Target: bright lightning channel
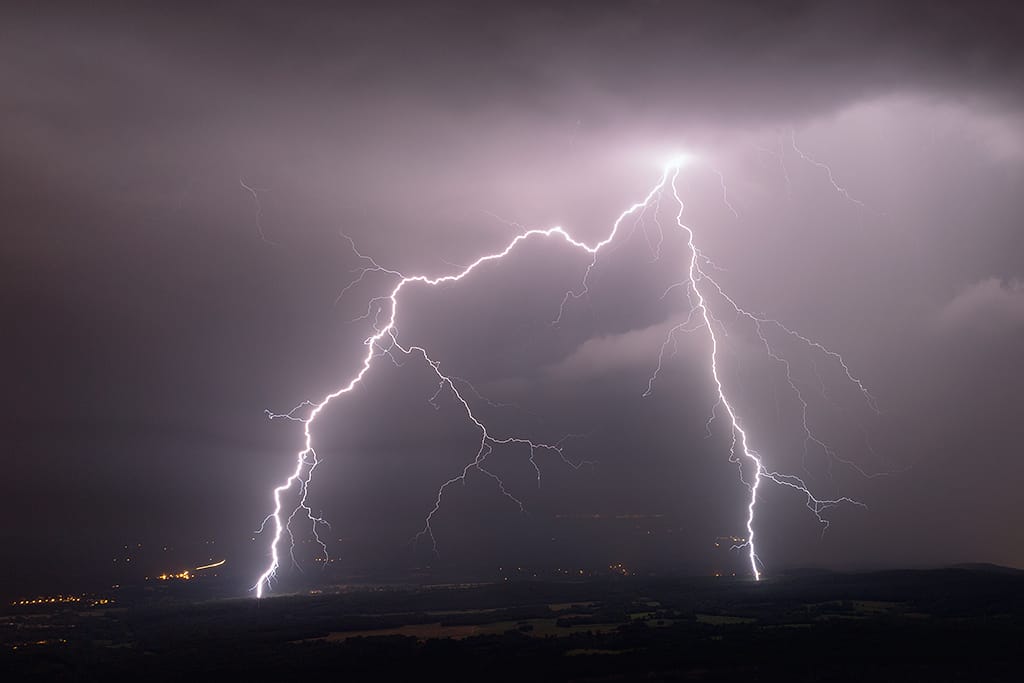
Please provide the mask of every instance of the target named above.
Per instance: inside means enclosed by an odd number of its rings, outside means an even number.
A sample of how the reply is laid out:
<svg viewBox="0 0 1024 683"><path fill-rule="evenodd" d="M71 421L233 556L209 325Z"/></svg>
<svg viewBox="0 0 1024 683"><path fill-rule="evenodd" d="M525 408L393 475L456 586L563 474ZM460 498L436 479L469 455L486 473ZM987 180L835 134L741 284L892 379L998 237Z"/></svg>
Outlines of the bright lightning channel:
<svg viewBox="0 0 1024 683"><path fill-rule="evenodd" d="M476 471L492 479L502 494L524 510L524 505L484 463L496 445L525 446L540 483L540 470L535 457L540 450L553 453L575 469L585 463L570 461L563 452L563 440L550 445L518 436L494 435L475 414L459 385L469 388L477 398L479 394L466 381L442 371L440 362L433 360L424 347L401 345L395 328L401 292L409 285L437 286L462 280L480 267L508 256L522 241L554 238L591 255L578 288L565 293L554 322L560 322L568 303L589 294L589 280L601 251L615 240L626 218L641 215L653 205L657 208L667 191L676 205L675 226L685 234L688 250L683 280L667 289L665 295L677 287L684 287L691 306L687 319L670 329L644 396L651 394L667 352L679 332L706 329L709 343L708 364L716 395L708 430L721 408L727 418L731 437L730 460L741 464L741 457L753 466L753 481L747 481L740 467L740 479L749 491L746 522L747 538L737 549L746 548L753 577L759 581L761 574L755 543L755 514L759 487L765 479L806 495L806 505L826 528L828 524L821 513L842 503L862 504L849 498L818 499L800 477L770 470L755 450L719 374L719 341L716 326L721 327L708 297L712 295L726 303L732 313L752 321L770 358L785 365L788 382L803 406L804 443L815 443L833 460L836 453L810 430L807 423L806 402L790 375L788 362L773 350L762 330L771 325L839 364L849 381L856 385L874 409L874 400L839 354L775 321L744 310L728 295L705 268L718 269L697 247L693 230L683 222L684 204L676 186L681 169L693 159L681 154L667 163L656 185L643 197L620 214L606 237L592 245L576 238L561 227L522 230L500 251L485 255L452 273L440 276L408 275L379 265L375 260L359 252L351 238L345 236L364 265L338 298L363 281L368 273L382 273L397 279L389 294L371 299L361 319L373 318L374 333L363 342L367 348L359 369L349 380L317 402L306 401L284 415L267 412L268 417L303 422L303 448L296 453L294 470L282 483L273 489L273 509L256 533L262 533L270 524L273 531L269 549L270 561L253 587L257 597L264 596L280 567L282 538L287 532L294 552L293 520L302 512L326 558L327 547L316 531L328 522L314 515L307 502L309 484L320 461L313 446L313 424L333 400L352 391L360 384L378 357L387 356L397 364L396 353L420 357L438 377L438 389L432 401L446 388L463 408L469 421L480 431L480 441L474 458L456 475L439 486L435 502L416 538L429 537L436 553L436 542L431 524L447 489ZM299 500L294 509L284 518L282 495L296 486Z"/></svg>

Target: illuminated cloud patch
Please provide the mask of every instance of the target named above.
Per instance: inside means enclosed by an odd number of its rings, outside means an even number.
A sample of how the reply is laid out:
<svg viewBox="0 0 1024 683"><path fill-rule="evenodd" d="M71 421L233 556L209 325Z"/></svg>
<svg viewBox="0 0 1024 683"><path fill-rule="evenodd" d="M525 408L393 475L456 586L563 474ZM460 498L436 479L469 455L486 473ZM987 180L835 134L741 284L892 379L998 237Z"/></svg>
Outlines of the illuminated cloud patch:
<svg viewBox="0 0 1024 683"><path fill-rule="evenodd" d="M1015 278L1007 280L995 277L991 277L972 284L959 293L944 306L940 313L940 319L946 326L957 327L979 325L1006 325L1017 326L1024 325L1024 281Z"/></svg>

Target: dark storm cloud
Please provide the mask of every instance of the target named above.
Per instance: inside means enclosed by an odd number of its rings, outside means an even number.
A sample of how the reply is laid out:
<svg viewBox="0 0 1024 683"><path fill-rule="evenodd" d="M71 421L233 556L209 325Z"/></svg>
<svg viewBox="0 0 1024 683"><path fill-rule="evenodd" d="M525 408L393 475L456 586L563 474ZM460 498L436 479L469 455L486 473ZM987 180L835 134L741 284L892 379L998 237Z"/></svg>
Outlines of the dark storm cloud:
<svg viewBox="0 0 1024 683"><path fill-rule="evenodd" d="M359 10L221 3L195 14L167 9L69 7L9 12L4 35L4 137L7 157L48 179L93 191L165 194L187 169L194 173L212 165L244 165L309 157L320 144L367 164L413 164L425 150L437 156L450 146L458 156L468 144L487 144L486 136L515 135L507 126L573 127L604 134L617 125L678 131L680 123L765 122L799 118L880 92L896 90L950 90L1002 100L1016 99L1023 66L1016 35L1024 12L1016 3L698 3L642 2L506 5L471 3L398 4ZM135 171L144 159L147 167L141 177L124 178L126 167ZM441 135L434 145L421 139L428 130Z"/></svg>
<svg viewBox="0 0 1024 683"><path fill-rule="evenodd" d="M346 324L384 284L378 279L335 305L355 261L340 230L390 266L436 272L496 247L512 230L490 214L533 225L563 222L588 237L604 233L612 217L645 192L664 156L691 143L722 168L742 218L732 221L721 205L718 178L695 171L687 198L708 250L729 269L722 278L744 298L847 351L891 410L875 434L888 458L914 465L913 477L842 483L871 498L873 516L844 516L845 534L812 548L799 505L781 495L766 514L769 560L779 562L1024 561L993 541L975 542L965 528L943 539L962 507L979 506L978 524L1001 525L1012 509L984 501L1024 474L1008 455L1013 399L985 387L1019 382L1020 180L1024 9L1017 3L384 3L362 8L238 2L187 10L168 5L27 7L0 10L0 197L6 230L0 251L0 289L10 370L2 411L9 505L32 514L45 533L21 517L12 533L33 547L72 553L94 533L100 544L151 533L244 535L266 512L267 490L295 445L296 432L261 416L327 392L358 360L365 328ZM531 246L466 290L411 292L401 329L430 344L448 368L525 404L518 414L495 413L497 424L554 438L568 431L599 432L576 451L603 461L597 472L573 478L553 467L536 504L543 511L659 505L690 521L694 548L723 527L733 528L741 495L716 444L702 441L708 379L697 355L683 356L652 402L636 403L678 300L659 301L672 265L635 269L648 260L641 234L601 266L592 297L557 331L547 325L561 295L580 275L563 268L569 250ZM338 508L332 519L375 519L381 528L351 525L367 553L395 554L432 500L433 486L466 460L466 429L450 405L437 412L424 401L433 392L428 372L380 367L357 401L340 407L320 437L336 468L324 471L322 498ZM800 164L787 142L789 127L869 206L863 212L836 197L817 168ZM481 482L482 500L454 501L448 515L519 528ZM756 375L747 400L752 413L771 399L767 375ZM71 528L69 490L76 517L96 505L95 529ZM967 469L971 486L951 497L939 495ZM380 429L383 409L402 415L400 428ZM746 368L754 350L740 348L731 363ZM891 535L929 539L927 552ZM238 180L260 189L258 208ZM191 510L176 532L172 510ZM932 521L914 511L938 506Z"/></svg>

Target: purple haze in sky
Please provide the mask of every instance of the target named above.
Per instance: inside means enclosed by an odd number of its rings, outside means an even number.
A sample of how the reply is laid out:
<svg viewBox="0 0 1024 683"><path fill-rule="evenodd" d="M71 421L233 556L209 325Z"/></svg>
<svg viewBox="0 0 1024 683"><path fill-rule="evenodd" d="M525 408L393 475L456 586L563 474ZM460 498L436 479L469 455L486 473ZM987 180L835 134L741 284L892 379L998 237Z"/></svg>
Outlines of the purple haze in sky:
<svg viewBox="0 0 1024 683"><path fill-rule="evenodd" d="M837 508L825 538L798 495L767 489L759 509L760 555L769 569L927 565L980 560L1024 567L1017 489L1024 476L1021 385L1024 378L1024 99L1023 11L1016 3L676 3L480 4L455 2L349 10L227 1L202 9L66 5L0 9L0 202L4 216L0 271L6 369L0 423L4 462L3 585L24 591L75 576L103 580L118 549L128 543L185 545L214 538L247 579L262 564L265 543L250 540L299 441L299 426L263 416L324 395L360 363L367 327L350 323L387 284L382 280L335 301L359 263L341 232L389 268L437 275L504 245L519 225L561 226L592 242L655 183L665 161L683 150L701 160L679 178L688 221L735 299L841 352L878 401L876 416L826 363L798 368L816 423L837 450L879 478L802 453L795 404L755 345L736 334L722 370L761 449L785 470L805 472L818 488L864 500L869 509ZM653 262L642 226L593 272L590 297L573 305L559 327L548 325L564 292L578 283L587 262L567 248L531 243L465 287L409 291L400 329L490 398L520 406L487 413L494 425L551 441L576 432L567 456L598 463L577 471L546 461L541 490L520 453L497 455L496 468L524 493L531 514L524 517L483 479L472 479L443 506L436 525L443 561L455 565L618 560L703 571L709 539L741 530L746 495L718 440L704 438L711 400L703 336L684 337L650 397L641 398L663 339L686 297L659 298L679 263ZM357 393L334 406L317 429L321 468L310 498L332 525L332 552L357 569L407 567L432 561L428 549L408 546L441 483L472 457L475 436L452 406L432 407L430 368L380 363ZM664 514L675 531L654 541L573 531L558 520L589 514Z"/></svg>

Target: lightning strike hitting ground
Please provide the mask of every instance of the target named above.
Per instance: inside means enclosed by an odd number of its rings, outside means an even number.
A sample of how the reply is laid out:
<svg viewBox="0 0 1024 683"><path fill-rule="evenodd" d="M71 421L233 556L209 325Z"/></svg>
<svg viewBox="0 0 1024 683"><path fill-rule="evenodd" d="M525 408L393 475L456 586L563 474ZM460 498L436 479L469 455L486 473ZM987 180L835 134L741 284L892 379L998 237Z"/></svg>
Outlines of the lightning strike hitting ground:
<svg viewBox="0 0 1024 683"><path fill-rule="evenodd" d="M814 496L802 478L766 467L762 455L755 450L719 373L719 331L725 327L712 308L716 305L752 325L769 358L783 366L790 387L801 404L805 450L814 444L830 458L850 465L808 427L807 402L793 378L789 362L771 346L764 330L773 328L836 363L876 411L874 400L839 354L771 319L748 312L729 297L708 270L720 270L696 247L694 231L683 222L684 205L677 188L677 178L687 158L680 157L667 165L655 187L641 200L621 213L604 239L592 245L579 240L560 227L545 229L522 229L502 250L482 257L448 275L433 277L422 275L407 276L387 268L359 252L351 238L345 237L365 265L357 270L357 276L339 293L339 298L363 281L367 273L382 273L397 280L389 294L372 298L361 320L372 318L375 333L364 341L367 350L359 369L343 384L316 403L306 401L285 414L266 413L269 417L303 422L304 442L291 473L273 492L274 507L259 530L274 529L269 549L270 562L253 587L258 598L264 595L279 568L281 539L287 532L295 549L290 525L301 512L325 554L328 550L316 532L324 522L307 504L308 489L315 469L321 462L313 447L312 425L331 401L353 390L362 381L378 357L386 356L399 365L398 355L421 358L437 376L438 388L430 400L432 404L444 390L452 395L481 436L474 458L457 474L439 486L435 502L416 538L428 537L436 551L432 522L449 487L464 480L474 471L491 478L502 494L521 509L525 506L485 464L496 446L517 446L526 449L540 484L540 468L536 459L538 452L550 452L575 469L586 463L574 462L564 455L563 440L551 445L512 435L494 435L475 414L466 393L489 404L467 381L444 372L424 347L399 343L396 325L401 292L409 285L436 286L460 281L482 266L503 259L524 240L557 238L591 256L578 287L565 293L553 323L561 321L568 303L588 295L591 276L602 250L614 241L627 218L641 219L651 209L659 240L652 250L659 259L664 235L656 215L666 194L676 205L674 223L686 239L688 254L683 265L684 279L665 290L665 297L675 288L683 288L691 307L685 319L671 328L661 348L657 366L642 396L651 395L670 345L674 350L680 333L707 330L709 346L708 367L716 394L707 432L721 411L727 419L731 443L729 459L739 465L741 482L749 489L746 520L747 538L738 548L746 548L753 577L762 576L756 551L754 521L759 488L764 479L799 492L825 530L829 521L822 516L827 509L844 503L861 504L847 497L824 499ZM282 494L295 487L299 502L284 519ZM753 469L753 480L744 475L743 460Z"/></svg>

